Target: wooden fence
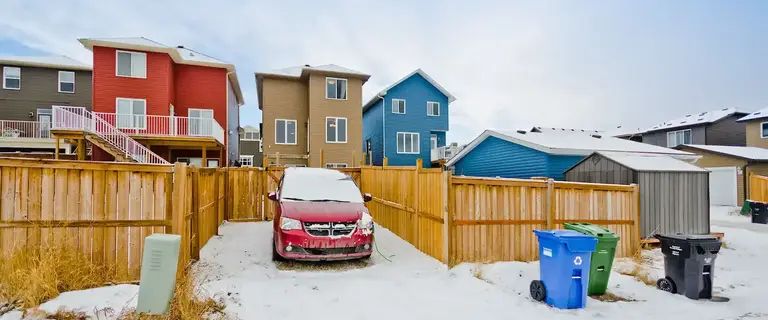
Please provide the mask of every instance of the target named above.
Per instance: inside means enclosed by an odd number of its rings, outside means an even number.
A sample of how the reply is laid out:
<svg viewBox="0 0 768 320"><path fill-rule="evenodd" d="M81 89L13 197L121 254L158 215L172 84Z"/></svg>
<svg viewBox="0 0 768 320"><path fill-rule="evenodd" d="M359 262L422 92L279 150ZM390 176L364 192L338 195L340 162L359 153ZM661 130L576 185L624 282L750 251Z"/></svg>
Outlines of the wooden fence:
<svg viewBox="0 0 768 320"><path fill-rule="evenodd" d="M2 158L0 162L0 254L7 256L18 249L50 244L62 244L70 248L79 250L98 264L115 271L115 280L136 280L139 276L144 237L154 233L182 234L181 265L198 257L200 248L217 232L217 227L224 218L224 198L219 191L224 189L225 169L195 169L184 164L168 165L149 165L53 160Z"/></svg>
<svg viewBox="0 0 768 320"><path fill-rule="evenodd" d="M425 253L450 265L463 262L528 261L537 259L537 242L532 230L561 228L564 222L589 222L605 226L622 237L616 252L619 257L632 255L639 247L639 192L636 186L557 182L550 180L533 180L454 177L437 169L422 169L411 167L366 167L361 168L362 190L375 196L368 206L376 222L387 228Z"/></svg>
<svg viewBox="0 0 768 320"><path fill-rule="evenodd" d="M754 174L750 174L749 177L748 194L747 199L762 202L768 202L768 177Z"/></svg>

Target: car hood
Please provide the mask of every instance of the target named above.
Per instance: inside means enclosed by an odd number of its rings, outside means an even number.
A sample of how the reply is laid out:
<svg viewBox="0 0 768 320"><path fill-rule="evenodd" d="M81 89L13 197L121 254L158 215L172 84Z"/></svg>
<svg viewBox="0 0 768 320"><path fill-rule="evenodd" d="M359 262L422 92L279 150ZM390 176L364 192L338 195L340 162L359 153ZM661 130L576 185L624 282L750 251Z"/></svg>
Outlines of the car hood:
<svg viewBox="0 0 768 320"><path fill-rule="evenodd" d="M343 222L356 221L361 218L362 212L368 212L365 206L361 203L318 202L294 201L284 201L280 203L282 216L285 217L299 220L303 222Z"/></svg>

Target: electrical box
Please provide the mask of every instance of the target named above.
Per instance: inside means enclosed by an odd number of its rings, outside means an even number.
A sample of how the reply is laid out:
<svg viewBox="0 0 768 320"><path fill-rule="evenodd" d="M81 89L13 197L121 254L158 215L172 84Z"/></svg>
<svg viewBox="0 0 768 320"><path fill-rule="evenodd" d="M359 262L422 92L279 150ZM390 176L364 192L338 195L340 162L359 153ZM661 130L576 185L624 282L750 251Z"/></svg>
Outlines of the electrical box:
<svg viewBox="0 0 768 320"><path fill-rule="evenodd" d="M139 313L154 314L163 314L167 312L174 292L178 264L181 236L169 234L154 234L145 238L140 279L140 284L138 302L136 311Z"/></svg>

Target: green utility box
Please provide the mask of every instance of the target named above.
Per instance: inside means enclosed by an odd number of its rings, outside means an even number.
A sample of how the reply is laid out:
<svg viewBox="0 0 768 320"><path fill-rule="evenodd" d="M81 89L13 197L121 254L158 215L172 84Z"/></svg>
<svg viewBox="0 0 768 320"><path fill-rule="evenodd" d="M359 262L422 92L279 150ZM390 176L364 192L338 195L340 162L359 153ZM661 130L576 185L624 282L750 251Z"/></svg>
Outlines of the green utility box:
<svg viewBox="0 0 768 320"><path fill-rule="evenodd" d="M587 294L590 295L601 295L605 294L607 287L619 237L608 229L600 226L587 223L564 223L565 228L596 237L598 240L597 246L591 257L590 273Z"/></svg>
<svg viewBox="0 0 768 320"><path fill-rule="evenodd" d="M181 240L181 236L169 234L153 234L145 238L143 256L141 270L137 310L138 313L153 314L163 314L167 312L169 305L174 293Z"/></svg>

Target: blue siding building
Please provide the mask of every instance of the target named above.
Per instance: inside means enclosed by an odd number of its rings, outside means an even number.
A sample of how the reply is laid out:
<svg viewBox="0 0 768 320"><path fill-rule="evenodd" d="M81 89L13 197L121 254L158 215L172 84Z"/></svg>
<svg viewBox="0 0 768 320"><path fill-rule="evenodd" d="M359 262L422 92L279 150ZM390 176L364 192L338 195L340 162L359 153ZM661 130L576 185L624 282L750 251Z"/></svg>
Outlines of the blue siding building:
<svg viewBox="0 0 768 320"><path fill-rule="evenodd" d="M381 165L385 156L389 165L415 165L417 159L422 158L425 167L431 166L431 148L446 146L446 134L449 129L449 103L456 100L451 94L419 68L380 92L363 106L363 149L368 164Z"/></svg>
<svg viewBox="0 0 768 320"><path fill-rule="evenodd" d="M446 164L456 175L528 179L534 177L546 177L565 181L565 172L587 156L596 151L607 151L649 154L663 154L681 158L696 157L690 153L622 139L600 135L599 132L569 129L534 128L530 131L507 131L487 130L474 140L464 149Z"/></svg>

